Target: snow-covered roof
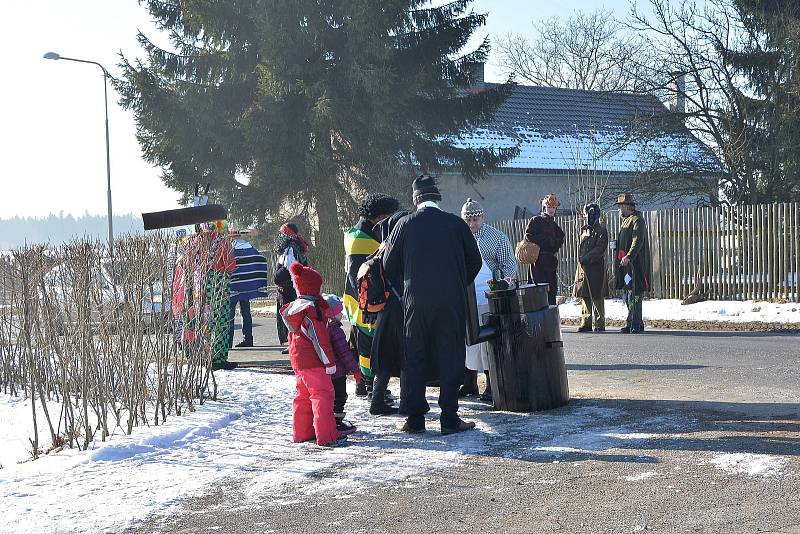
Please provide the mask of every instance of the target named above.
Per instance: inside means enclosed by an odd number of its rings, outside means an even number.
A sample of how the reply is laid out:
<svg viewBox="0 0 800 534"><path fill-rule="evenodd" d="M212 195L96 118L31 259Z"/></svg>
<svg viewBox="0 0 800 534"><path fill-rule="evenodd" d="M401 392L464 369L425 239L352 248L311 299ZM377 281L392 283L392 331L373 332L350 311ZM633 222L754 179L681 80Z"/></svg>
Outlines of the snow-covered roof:
<svg viewBox="0 0 800 534"><path fill-rule="evenodd" d="M631 127L645 119L667 115L669 111L655 96L518 85L506 101L497 111L492 122L482 127L466 131L454 140L457 146L476 148L494 147L498 148L519 147L519 154L502 167L506 169L553 170L594 169L615 172L634 172L642 170L643 161L662 158L703 161L706 166L714 167L714 157L706 147L686 130L668 133L633 140Z"/></svg>

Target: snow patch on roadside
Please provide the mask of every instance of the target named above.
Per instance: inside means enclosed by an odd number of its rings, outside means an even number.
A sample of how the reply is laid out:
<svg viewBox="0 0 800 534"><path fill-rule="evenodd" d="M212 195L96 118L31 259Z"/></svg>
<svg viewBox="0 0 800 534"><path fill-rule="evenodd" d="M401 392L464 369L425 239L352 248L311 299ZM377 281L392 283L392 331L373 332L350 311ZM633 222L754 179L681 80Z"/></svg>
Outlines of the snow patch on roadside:
<svg viewBox="0 0 800 534"><path fill-rule="evenodd" d="M623 475L622 479L629 482L634 482L647 480L658 476L659 472L650 471L646 471L648 472L643 472L636 475L624 476Z"/></svg>
<svg viewBox="0 0 800 534"><path fill-rule="evenodd" d="M748 301L706 301L684 306L676 299L653 299L643 302L643 320L708 321L716 321L734 323L753 322L776 323L800 323L800 304L796 303L781 304L777 303ZM605 303L606 318L612 320L625 320L627 316L627 308L621 299L608 299ZM582 317L580 301L576 299L569 299L558 307L561 318L574 319Z"/></svg>
<svg viewBox="0 0 800 534"><path fill-rule="evenodd" d="M769 455L744 453L731 453L716 456L709 462L724 471L735 474L744 474L750 476L763 476L767 477L781 475L788 463L787 459L782 457Z"/></svg>
<svg viewBox="0 0 800 534"><path fill-rule="evenodd" d="M625 440L643 440L652 439L658 437L654 434L646 433L638 433L634 432L630 433L623 433L611 432L605 434L605 436L616 439Z"/></svg>

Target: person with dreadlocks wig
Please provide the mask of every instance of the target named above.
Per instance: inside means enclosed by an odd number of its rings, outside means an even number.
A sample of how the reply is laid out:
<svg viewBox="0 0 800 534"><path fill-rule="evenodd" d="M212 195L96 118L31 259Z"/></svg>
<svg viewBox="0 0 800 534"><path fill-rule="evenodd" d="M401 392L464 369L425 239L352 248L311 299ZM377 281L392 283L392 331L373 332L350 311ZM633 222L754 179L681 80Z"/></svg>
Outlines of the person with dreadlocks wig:
<svg viewBox="0 0 800 534"><path fill-rule="evenodd" d="M367 194L359 206L359 220L355 225L344 232L344 245L346 257L346 278L344 300L345 314L351 326L351 342L357 350L359 365L364 378L357 386L356 395L364 397L371 392L374 376L371 370L370 362L372 342L375 330L375 324L365 322L358 305L357 272L367 258L378 250L381 239L374 227L399 209L398 199L379 193Z"/></svg>
<svg viewBox="0 0 800 534"><path fill-rule="evenodd" d="M289 270L292 264L296 262L304 266L308 265L307 253L308 247L307 243L299 233L298 227L292 222L282 225L273 247L277 258L274 279L276 286L276 307L278 311L282 306L295 300L297 296ZM276 326L280 344L286 344L288 340L288 331L278 312ZM286 348L282 352L287 355L290 349Z"/></svg>

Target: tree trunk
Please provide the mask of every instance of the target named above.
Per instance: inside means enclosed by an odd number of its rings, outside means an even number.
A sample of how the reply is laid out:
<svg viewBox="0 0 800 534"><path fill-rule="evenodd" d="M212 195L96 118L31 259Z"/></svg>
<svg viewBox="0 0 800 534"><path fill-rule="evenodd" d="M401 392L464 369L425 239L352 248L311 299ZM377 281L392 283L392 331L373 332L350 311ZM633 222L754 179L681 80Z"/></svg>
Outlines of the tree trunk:
<svg viewBox="0 0 800 534"><path fill-rule="evenodd" d="M344 251L342 229L339 222L338 209L335 186L332 181L326 180L319 183L319 187L315 194L315 201L314 206L317 214L318 226L315 236L315 246L312 252L311 264L322 273L325 284L326 291L337 293L341 291L344 278L343 268L344 262Z"/></svg>

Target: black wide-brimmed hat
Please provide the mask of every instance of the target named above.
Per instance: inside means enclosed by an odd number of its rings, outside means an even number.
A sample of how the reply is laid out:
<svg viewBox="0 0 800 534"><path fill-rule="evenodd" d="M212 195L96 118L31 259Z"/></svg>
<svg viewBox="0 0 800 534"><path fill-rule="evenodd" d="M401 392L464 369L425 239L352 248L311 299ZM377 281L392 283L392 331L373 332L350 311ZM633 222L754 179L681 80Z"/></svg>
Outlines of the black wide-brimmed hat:
<svg viewBox="0 0 800 534"><path fill-rule="evenodd" d="M412 182L412 196L415 203L419 203L425 201L438 201L442 199L441 193L434 178L428 175L421 175Z"/></svg>
<svg viewBox="0 0 800 534"><path fill-rule="evenodd" d="M633 195L629 193L620 193L617 198L617 201L614 203L617 205L625 204L635 206L636 204L635 199Z"/></svg>

